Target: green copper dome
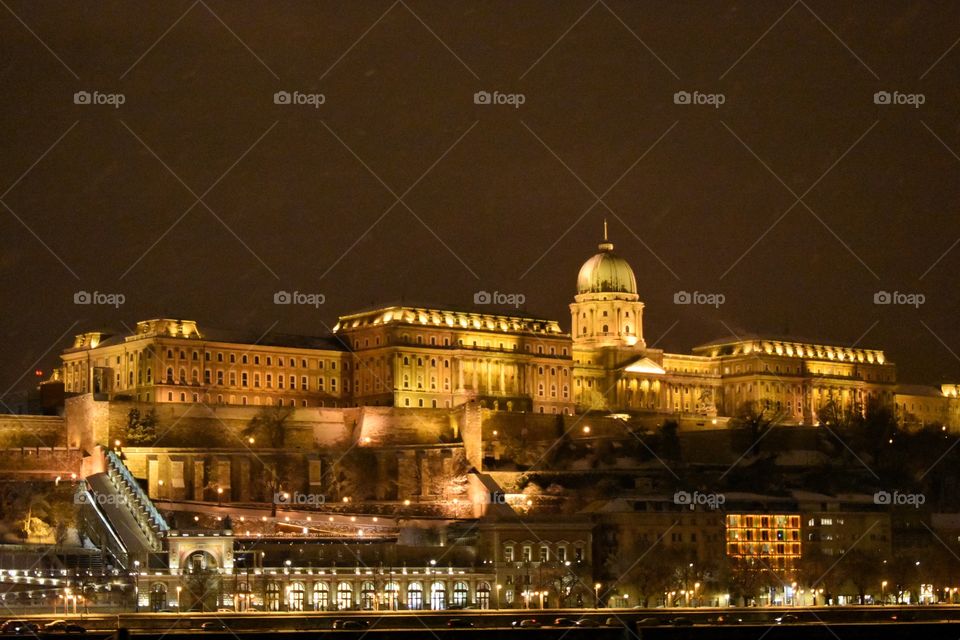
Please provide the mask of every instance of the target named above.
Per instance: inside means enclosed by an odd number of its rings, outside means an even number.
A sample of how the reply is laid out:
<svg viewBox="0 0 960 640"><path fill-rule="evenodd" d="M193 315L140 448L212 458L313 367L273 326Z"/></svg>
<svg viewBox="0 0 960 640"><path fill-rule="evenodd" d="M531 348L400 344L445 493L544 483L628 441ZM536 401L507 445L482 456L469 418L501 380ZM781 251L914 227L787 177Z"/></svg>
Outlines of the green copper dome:
<svg viewBox="0 0 960 640"><path fill-rule="evenodd" d="M636 279L633 271L627 261L613 253L613 244L606 241L599 245L600 252L589 259L584 263L579 272L577 286L578 294L595 293L620 293L633 294L637 293Z"/></svg>

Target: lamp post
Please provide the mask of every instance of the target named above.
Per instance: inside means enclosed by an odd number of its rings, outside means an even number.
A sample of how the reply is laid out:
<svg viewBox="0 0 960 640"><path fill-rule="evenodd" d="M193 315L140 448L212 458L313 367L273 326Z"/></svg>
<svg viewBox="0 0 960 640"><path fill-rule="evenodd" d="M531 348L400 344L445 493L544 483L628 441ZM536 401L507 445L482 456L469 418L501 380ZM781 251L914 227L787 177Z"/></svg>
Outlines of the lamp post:
<svg viewBox="0 0 960 640"><path fill-rule="evenodd" d="M218 500L218 506L222 506L223 487L219 487L217 488Z"/></svg>
<svg viewBox="0 0 960 640"><path fill-rule="evenodd" d="M135 560L133 564L135 569L135 612L139 614L139 574L140 560Z"/></svg>
<svg viewBox="0 0 960 640"><path fill-rule="evenodd" d="M881 600L880 598L881 607L885 602L885 591L888 584L888 580L883 580L881 583Z"/></svg>
<svg viewBox="0 0 960 640"><path fill-rule="evenodd" d="M177 585L176 589L177 593L177 610L178 614L182 612L181 604L181 600L182 586Z"/></svg>
<svg viewBox="0 0 960 640"><path fill-rule="evenodd" d="M500 595L502 587L502 584L498 583L497 585L496 583L496 608L498 611L501 607L501 604Z"/></svg>
<svg viewBox="0 0 960 640"><path fill-rule="evenodd" d="M595 609L599 609L599 590L602 584L598 583L594 583L595 599Z"/></svg>
<svg viewBox="0 0 960 640"><path fill-rule="evenodd" d="M160 479L159 481L158 479L158 498L162 500L163 498L163 494L164 480Z"/></svg>
<svg viewBox="0 0 960 640"><path fill-rule="evenodd" d="M694 587L694 604L695 608L698 604L697 597L697 592L701 585L701 583L699 582L695 582Z"/></svg>

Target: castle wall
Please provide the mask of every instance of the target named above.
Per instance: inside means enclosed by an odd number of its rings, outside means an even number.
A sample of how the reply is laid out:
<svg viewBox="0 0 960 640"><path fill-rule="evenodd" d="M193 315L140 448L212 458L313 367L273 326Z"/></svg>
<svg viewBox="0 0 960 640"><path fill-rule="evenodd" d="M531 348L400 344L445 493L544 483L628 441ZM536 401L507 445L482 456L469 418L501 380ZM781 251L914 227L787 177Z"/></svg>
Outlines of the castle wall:
<svg viewBox="0 0 960 640"><path fill-rule="evenodd" d="M66 442L65 424L64 419L56 416L36 416L12 414L0 415L0 447L42 447L63 446Z"/></svg>

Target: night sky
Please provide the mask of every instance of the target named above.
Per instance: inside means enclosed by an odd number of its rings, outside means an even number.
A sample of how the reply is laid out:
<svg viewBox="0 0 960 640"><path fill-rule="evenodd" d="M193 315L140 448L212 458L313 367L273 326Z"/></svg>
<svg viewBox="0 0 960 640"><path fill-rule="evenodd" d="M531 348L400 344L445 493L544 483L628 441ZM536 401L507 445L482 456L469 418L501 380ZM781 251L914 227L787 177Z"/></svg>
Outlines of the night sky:
<svg viewBox="0 0 960 640"><path fill-rule="evenodd" d="M566 330L578 266L595 251L607 218L612 242L637 273L648 343L682 354L703 341L750 332L788 334L886 350L904 383L960 382L957 275L960 264L960 3L946 2L510 2L369 1L331 2L59 2L2 0L0 8L0 289L2 293L0 394L22 391L33 382L34 362L48 372L76 332L129 326L146 317L189 317L204 327L323 335L345 313L388 302L470 308L477 290L524 294L523 312L559 319ZM273 304L277 290L325 294L323 307ZM73 304L76 291L124 294L122 307ZM721 307L673 304L677 291L723 294ZM874 304L877 291L924 294L922 306ZM276 91L323 94L323 105L274 104ZM474 104L476 91L523 94L524 104ZM77 91L122 94L124 105L73 103ZM674 103L677 91L723 96L723 105ZM886 91L922 105L874 103L877 91Z"/></svg>

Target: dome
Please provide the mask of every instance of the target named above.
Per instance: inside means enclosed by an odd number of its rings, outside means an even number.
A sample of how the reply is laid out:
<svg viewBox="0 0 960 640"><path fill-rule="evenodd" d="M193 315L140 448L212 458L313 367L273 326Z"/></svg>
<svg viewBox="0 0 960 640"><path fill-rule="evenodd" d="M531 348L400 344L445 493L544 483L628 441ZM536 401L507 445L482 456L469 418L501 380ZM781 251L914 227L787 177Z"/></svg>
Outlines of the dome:
<svg viewBox="0 0 960 640"><path fill-rule="evenodd" d="M637 294L636 278L632 269L627 261L613 253L613 244L606 241L599 245L600 252L590 258L584 263L579 272L577 286L577 294L598 293L614 293Z"/></svg>

